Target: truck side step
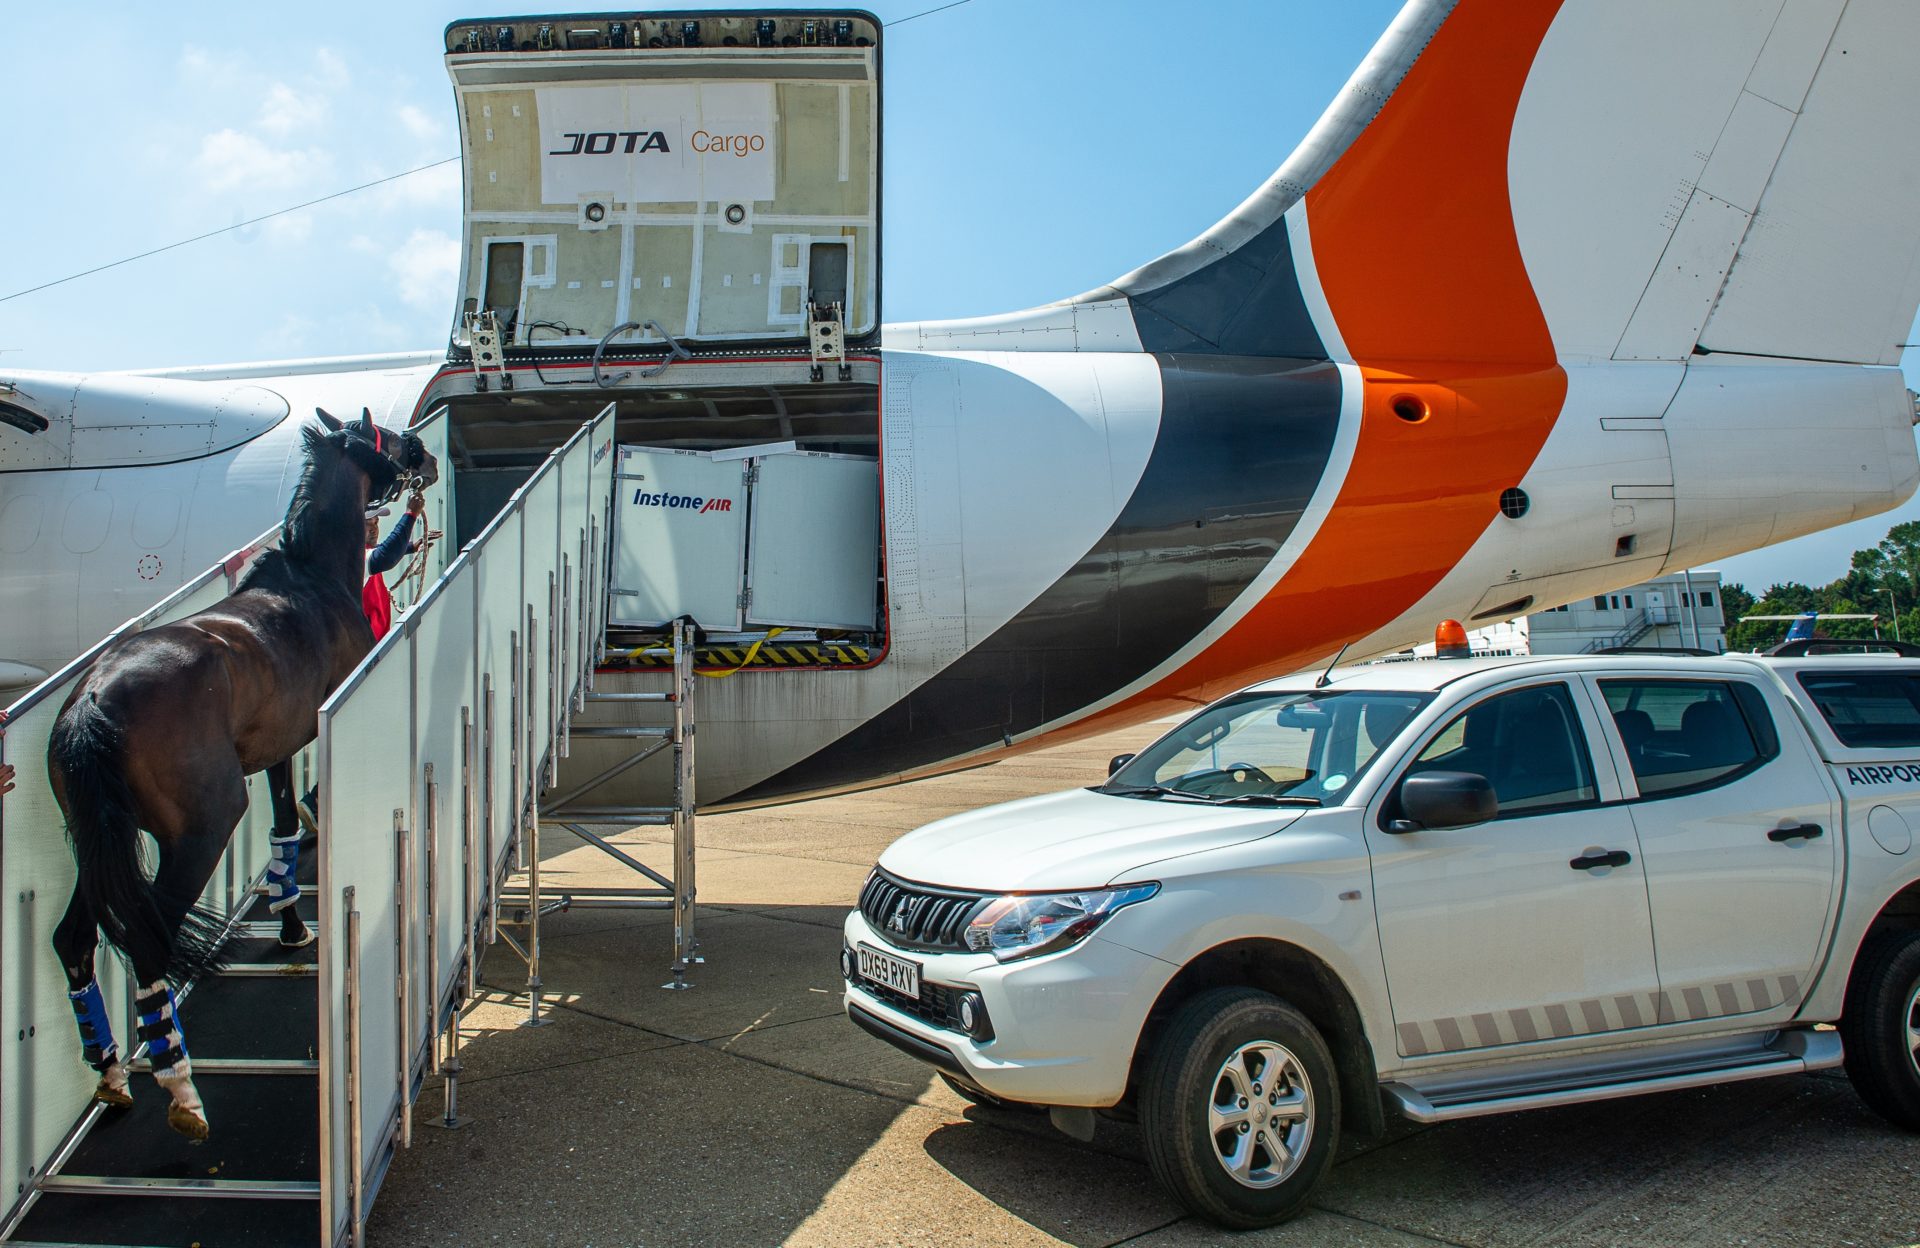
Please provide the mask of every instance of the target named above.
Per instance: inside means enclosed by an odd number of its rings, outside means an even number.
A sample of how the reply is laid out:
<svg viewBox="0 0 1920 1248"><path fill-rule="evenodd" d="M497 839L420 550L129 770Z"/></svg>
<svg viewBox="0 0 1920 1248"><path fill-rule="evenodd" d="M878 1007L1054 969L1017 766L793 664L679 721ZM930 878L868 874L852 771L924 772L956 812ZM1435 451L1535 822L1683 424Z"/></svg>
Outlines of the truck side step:
<svg viewBox="0 0 1920 1248"><path fill-rule="evenodd" d="M1613 1062L1586 1070L1558 1063L1532 1076L1510 1074L1504 1079L1488 1080L1484 1073L1451 1083L1445 1075L1417 1081L1391 1081L1380 1084L1386 1106L1412 1121L1430 1123L1522 1110L1567 1105L1839 1067L1844 1057L1838 1031L1795 1030L1778 1033L1762 1044L1703 1050L1690 1046L1642 1055L1636 1064Z"/></svg>

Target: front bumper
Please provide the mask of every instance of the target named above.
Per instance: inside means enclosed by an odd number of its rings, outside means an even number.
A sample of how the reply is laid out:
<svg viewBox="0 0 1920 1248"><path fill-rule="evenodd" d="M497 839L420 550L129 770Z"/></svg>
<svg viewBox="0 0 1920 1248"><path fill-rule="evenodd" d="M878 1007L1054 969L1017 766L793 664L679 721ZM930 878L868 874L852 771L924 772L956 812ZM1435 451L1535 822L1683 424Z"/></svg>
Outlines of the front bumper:
<svg viewBox="0 0 1920 1248"><path fill-rule="evenodd" d="M1046 1105L1101 1107L1117 1104L1125 1094L1135 1045L1154 1001L1178 967L1093 936L1063 952L1002 964L989 954L932 953L898 948L881 938L858 911L849 914L842 931L848 947L862 943L921 964L922 984L980 992L993 1030L992 1040L977 1042L955 1024L941 1026L893 1004L856 977L846 983L846 1007L855 1024L913 1056L1000 1098Z"/></svg>

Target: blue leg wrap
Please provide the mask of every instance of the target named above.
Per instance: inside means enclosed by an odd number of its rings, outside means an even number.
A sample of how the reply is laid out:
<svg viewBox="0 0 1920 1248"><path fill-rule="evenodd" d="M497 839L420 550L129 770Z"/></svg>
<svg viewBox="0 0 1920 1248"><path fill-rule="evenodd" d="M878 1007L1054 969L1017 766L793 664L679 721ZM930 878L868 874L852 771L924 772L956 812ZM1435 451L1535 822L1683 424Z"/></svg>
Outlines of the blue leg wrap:
<svg viewBox="0 0 1920 1248"><path fill-rule="evenodd" d="M136 999L139 1022L138 1036L148 1047L148 1058L156 1075L164 1074L177 1063L184 1063L187 1056L184 1040L178 1025L175 996L170 986L162 981L148 987Z"/></svg>
<svg viewBox="0 0 1920 1248"><path fill-rule="evenodd" d="M297 828L285 836L275 835L270 837L271 856L266 881L270 912L277 913L292 905L302 894L295 878L298 866L300 833Z"/></svg>
<svg viewBox="0 0 1920 1248"><path fill-rule="evenodd" d="M102 994L96 980L90 980L85 988L68 994L83 1045L85 1061L97 1071L104 1072L119 1061L116 1044Z"/></svg>

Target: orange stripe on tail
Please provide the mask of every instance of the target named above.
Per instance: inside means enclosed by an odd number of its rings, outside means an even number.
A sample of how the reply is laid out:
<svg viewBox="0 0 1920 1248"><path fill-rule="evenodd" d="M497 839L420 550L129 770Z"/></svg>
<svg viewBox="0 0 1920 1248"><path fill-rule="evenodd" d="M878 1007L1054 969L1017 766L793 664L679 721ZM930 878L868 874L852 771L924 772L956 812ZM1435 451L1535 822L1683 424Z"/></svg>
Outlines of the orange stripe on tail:
<svg viewBox="0 0 1920 1248"><path fill-rule="evenodd" d="M1253 681L1275 677L1373 632L1407 610L1454 568L1498 513L1499 493L1525 476L1563 407L1567 384L1520 252L1509 203L1507 161L1514 114L1531 65L1559 5L1551 0L1466 0L1448 19L1379 115L1306 197L1315 266L1340 333L1366 380L1361 429L1348 475L1321 529L1279 585L1208 649L1146 690L1048 740L1056 741L1216 697ZM1397 398L1412 416L1413 424L1392 409Z"/></svg>

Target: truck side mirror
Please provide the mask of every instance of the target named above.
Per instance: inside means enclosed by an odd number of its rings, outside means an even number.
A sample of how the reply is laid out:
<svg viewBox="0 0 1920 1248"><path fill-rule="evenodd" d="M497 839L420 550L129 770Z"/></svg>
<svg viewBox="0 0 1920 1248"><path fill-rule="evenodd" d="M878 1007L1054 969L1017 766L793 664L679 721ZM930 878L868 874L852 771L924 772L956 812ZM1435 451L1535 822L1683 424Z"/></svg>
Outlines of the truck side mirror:
<svg viewBox="0 0 1920 1248"><path fill-rule="evenodd" d="M1482 775L1467 772L1433 771L1406 777L1400 786L1399 801L1404 817L1390 822L1386 830L1396 834L1467 826L1492 820L1498 813L1498 800L1491 783Z"/></svg>
<svg viewBox="0 0 1920 1248"><path fill-rule="evenodd" d="M1113 757L1110 761L1108 767L1108 776L1111 777L1137 756L1133 753L1125 753Z"/></svg>

